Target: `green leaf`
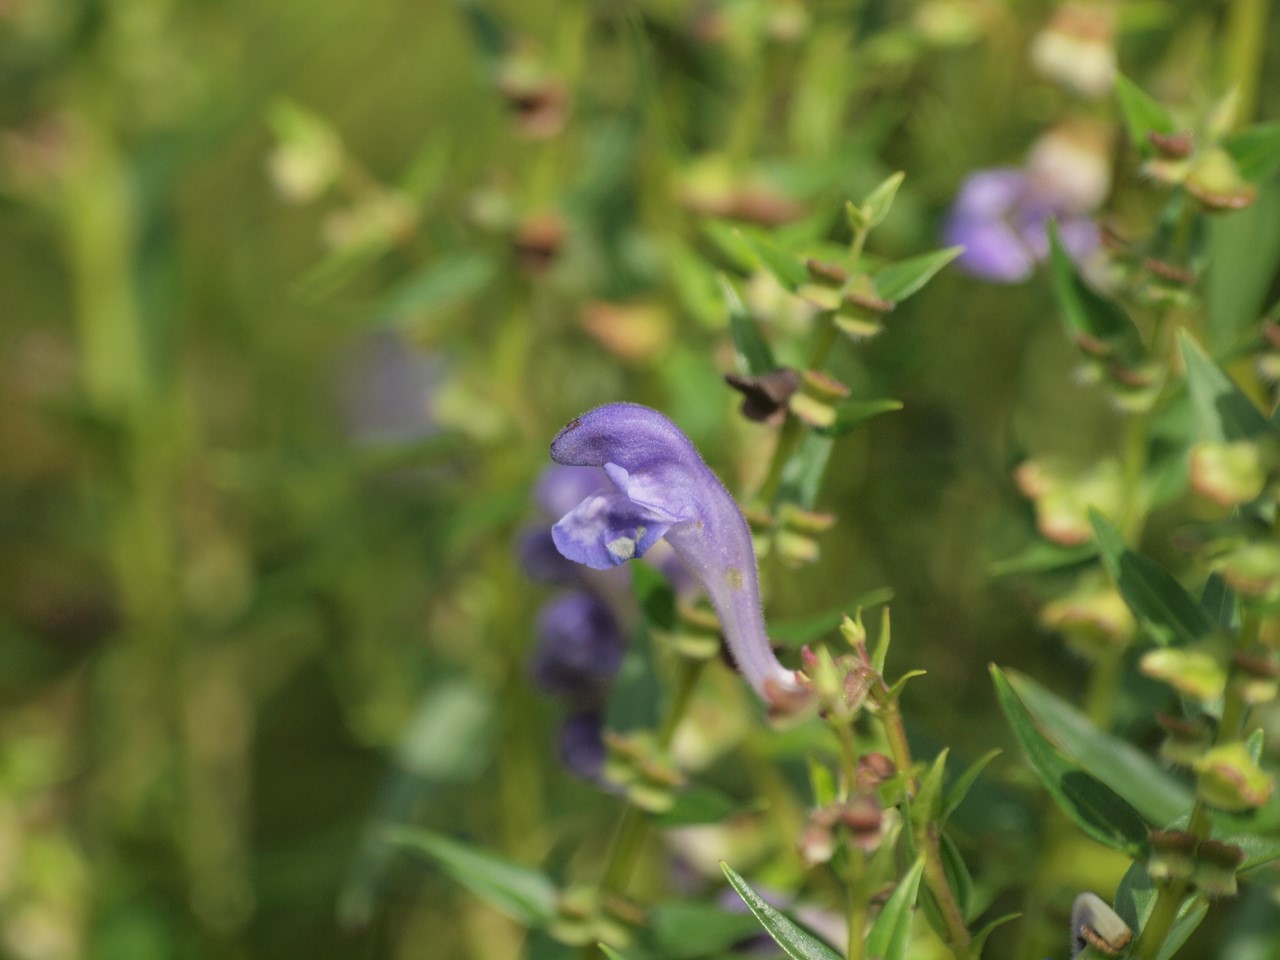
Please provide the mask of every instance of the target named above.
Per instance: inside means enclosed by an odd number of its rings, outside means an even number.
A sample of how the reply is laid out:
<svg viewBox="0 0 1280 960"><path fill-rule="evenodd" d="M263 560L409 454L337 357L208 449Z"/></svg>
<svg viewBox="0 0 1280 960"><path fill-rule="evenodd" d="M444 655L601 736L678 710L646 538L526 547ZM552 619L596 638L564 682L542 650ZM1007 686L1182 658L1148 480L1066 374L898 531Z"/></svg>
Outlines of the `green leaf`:
<svg viewBox="0 0 1280 960"><path fill-rule="evenodd" d="M964 800L970 790L982 772L1002 751L998 748L989 751L968 767L962 775L953 783L945 791L940 819L944 824Z"/></svg>
<svg viewBox="0 0 1280 960"><path fill-rule="evenodd" d="M1056 222L1050 221L1049 228L1051 272L1055 297L1070 332L1105 342L1120 353L1123 359L1131 360L1137 351L1140 340L1131 319L1118 304L1094 291L1083 279L1061 241Z"/></svg>
<svg viewBox="0 0 1280 960"><path fill-rule="evenodd" d="M631 567L632 579L632 591L647 621L654 626L667 631L674 629L676 622L676 602L673 589L667 577L655 568L644 564L636 564Z"/></svg>
<svg viewBox="0 0 1280 960"><path fill-rule="evenodd" d="M840 960L839 956L827 945L799 927L765 901L726 863L722 861L721 866L729 882L746 904L761 926L792 960Z"/></svg>
<svg viewBox="0 0 1280 960"><path fill-rule="evenodd" d="M873 400L847 400L839 404L836 409L836 418L830 426L818 430L821 434L832 437L839 437L848 433L864 421L883 413L900 410L904 407L900 401L886 398Z"/></svg>
<svg viewBox="0 0 1280 960"><path fill-rule="evenodd" d="M990 921L975 934L971 941L971 955L975 957L981 957L983 949L987 940L995 929L1004 924L1019 918L1023 915L1015 912L1003 915Z"/></svg>
<svg viewBox="0 0 1280 960"><path fill-rule="evenodd" d="M1177 133L1177 126L1171 114L1160 104L1124 76L1118 74L1115 79L1117 97L1131 142L1143 155L1152 155L1156 151L1147 139L1150 132L1167 135Z"/></svg>
<svg viewBox="0 0 1280 960"><path fill-rule="evenodd" d="M389 842L426 854L457 882L501 912L527 927L544 927L555 917L556 888L550 879L537 870L512 863L496 856L428 831L414 828L395 827L387 830L385 836Z"/></svg>
<svg viewBox="0 0 1280 960"><path fill-rule="evenodd" d="M953 840L945 832L940 835L940 852L947 881L954 894L962 915L968 921L972 901L973 881L969 870Z"/></svg>
<svg viewBox="0 0 1280 960"><path fill-rule="evenodd" d="M1054 747L1091 774L1109 785L1154 825L1164 827L1187 815L1194 801L1190 789L1146 754L1127 742L1100 731L1076 708L1026 676L1013 670L1007 672L1007 679L1036 726Z"/></svg>
<svg viewBox="0 0 1280 960"><path fill-rule="evenodd" d="M785 251L766 235L755 231L739 228L740 235L755 257L760 267L772 274L784 288L792 292L810 279L805 264L795 256Z"/></svg>
<svg viewBox="0 0 1280 960"><path fill-rule="evenodd" d="M1223 442L1252 439L1273 433L1272 425L1236 385L1201 349L1194 339L1184 331L1181 335L1183 355L1185 359L1189 389L1198 424L1201 439Z"/></svg>
<svg viewBox="0 0 1280 960"><path fill-rule="evenodd" d="M717 275L729 315L731 332L739 369L745 375L756 376L771 372L777 368L771 349L743 304L737 292L725 276Z"/></svg>
<svg viewBox="0 0 1280 960"><path fill-rule="evenodd" d="M1126 547L1116 528L1098 512L1091 510L1090 515L1105 566L1129 608L1152 639L1163 645L1182 645L1193 644L1211 635L1215 624L1199 603L1172 575L1153 560Z"/></svg>
<svg viewBox="0 0 1280 960"><path fill-rule="evenodd" d="M712 904L673 901L654 907L649 916L656 946L664 960L690 960L727 949L757 932L757 920L750 914L728 912Z"/></svg>
<svg viewBox="0 0 1280 960"><path fill-rule="evenodd" d="M923 288L928 281L949 263L961 254L964 248L960 246L953 246L921 255L886 266L874 274L873 280L877 293L881 298L896 303L906 299Z"/></svg>
<svg viewBox="0 0 1280 960"><path fill-rule="evenodd" d="M813 509L834 443L833 438L810 431L804 437L795 453L789 458L783 470L779 500L794 503L805 509Z"/></svg>
<svg viewBox="0 0 1280 960"><path fill-rule="evenodd" d="M924 857L920 856L894 890L882 908L867 937L866 952L868 956L879 957L883 960L906 960L910 942L911 924L924 867Z"/></svg>
<svg viewBox="0 0 1280 960"><path fill-rule="evenodd" d="M859 609L868 609L888 603L893 599L894 594L891 588L881 587L855 597L839 609L801 619L774 622L769 625L770 640L788 647L797 647L816 641L839 625L844 614Z"/></svg>
<svg viewBox="0 0 1280 960"><path fill-rule="evenodd" d="M1037 539L1016 555L991 563L988 569L991 576L996 577L1032 573L1048 572L1078 565L1091 560L1097 556L1098 548L1093 542L1068 547L1059 545L1043 539Z"/></svg>
<svg viewBox="0 0 1280 960"><path fill-rule="evenodd" d="M861 205L861 214L867 229L872 229L884 221L891 209L898 190L905 178L905 172L897 172L888 177L869 193Z"/></svg>
<svg viewBox="0 0 1280 960"><path fill-rule="evenodd" d="M373 321L394 321L401 324L420 319L424 316L449 310L464 304L485 289L497 276L497 265L493 258L486 255L471 253L448 256L394 286L374 304L370 312Z"/></svg>
<svg viewBox="0 0 1280 960"><path fill-rule="evenodd" d="M720 255L726 261L737 271L743 274L749 274L757 268L758 257L737 226L723 221L707 219L702 222L702 230Z"/></svg>
<svg viewBox="0 0 1280 960"><path fill-rule="evenodd" d="M999 668L992 664L991 670L1000 704L1032 768L1057 804L1086 834L1103 845L1135 858L1144 855L1149 827L1135 808L1109 787L1064 757L1040 731L1030 714Z"/></svg>
<svg viewBox="0 0 1280 960"><path fill-rule="evenodd" d="M396 762L401 769L420 777L438 782L463 782L477 777L491 758L490 742L495 712L492 694L473 681L454 677L438 683L424 696L397 745Z"/></svg>
<svg viewBox="0 0 1280 960"><path fill-rule="evenodd" d="M1271 178L1280 168L1280 121L1252 126L1229 135L1223 145L1234 161L1241 176L1246 180L1256 183L1261 183Z"/></svg>
<svg viewBox="0 0 1280 960"><path fill-rule="evenodd" d="M1266 295L1280 263L1280 184L1271 184L1263 187L1254 203L1239 211L1207 218L1208 242L1205 294L1207 313L1206 341L1213 355L1224 356L1256 337Z"/></svg>
<svg viewBox="0 0 1280 960"><path fill-rule="evenodd" d="M699 784L692 786L677 793L673 807L655 818L655 822L665 827L718 823L730 816L741 811L744 807L727 795L711 787Z"/></svg>
<svg viewBox="0 0 1280 960"><path fill-rule="evenodd" d="M597 946L605 956L611 960L628 960L625 956L607 945L600 942Z"/></svg>

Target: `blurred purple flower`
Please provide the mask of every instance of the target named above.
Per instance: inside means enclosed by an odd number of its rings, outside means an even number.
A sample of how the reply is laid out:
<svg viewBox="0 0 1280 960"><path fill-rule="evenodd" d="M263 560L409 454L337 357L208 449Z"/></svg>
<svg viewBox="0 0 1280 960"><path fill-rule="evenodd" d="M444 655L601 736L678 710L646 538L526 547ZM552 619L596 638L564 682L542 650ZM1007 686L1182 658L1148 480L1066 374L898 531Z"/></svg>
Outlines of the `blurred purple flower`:
<svg viewBox="0 0 1280 960"><path fill-rule="evenodd" d="M531 523L522 528L517 537L516 550L520 565L526 576L534 582L552 584L567 584L575 581L581 568L563 556L555 547L549 527L544 523Z"/></svg>
<svg viewBox="0 0 1280 960"><path fill-rule="evenodd" d="M1069 209L1035 178L1019 168L999 168L974 172L962 184L945 228L946 243L966 247L956 263L973 276L999 283L1016 283L1029 279L1038 262L1048 255L1047 224L1050 218L1056 218L1064 244L1075 260L1085 258L1098 244L1098 229L1091 219Z"/></svg>
<svg viewBox="0 0 1280 960"><path fill-rule="evenodd" d="M625 639L614 615L598 597L585 591L572 591L559 596L542 608L537 621L538 644L530 664L534 681L548 694L568 697L580 704L595 705L602 701L608 684L621 666L625 650Z"/></svg>
<svg viewBox="0 0 1280 960"><path fill-rule="evenodd" d="M603 737L604 724L602 715L597 711L586 711L573 714L566 718L559 731L558 740L559 755L564 765L573 773L585 780L594 781L600 778L607 752Z"/></svg>
<svg viewBox="0 0 1280 960"><path fill-rule="evenodd" d="M419 350L396 331L380 330L365 337L355 348L343 370L342 393L345 422L349 433L355 440L374 443L411 441L429 436L440 429L435 421L434 398L444 373L442 357Z"/></svg>
<svg viewBox="0 0 1280 960"><path fill-rule="evenodd" d="M615 488L590 494L552 528L556 546L566 557L596 569L607 569L641 555L663 536L705 590L717 613L736 666L761 697L773 703L777 694L800 689L794 673L780 665L770 646L761 609L756 563L748 527L734 500L679 428L656 410L632 403L613 403L592 410L567 425L552 442L551 457L560 464L602 467Z"/></svg>

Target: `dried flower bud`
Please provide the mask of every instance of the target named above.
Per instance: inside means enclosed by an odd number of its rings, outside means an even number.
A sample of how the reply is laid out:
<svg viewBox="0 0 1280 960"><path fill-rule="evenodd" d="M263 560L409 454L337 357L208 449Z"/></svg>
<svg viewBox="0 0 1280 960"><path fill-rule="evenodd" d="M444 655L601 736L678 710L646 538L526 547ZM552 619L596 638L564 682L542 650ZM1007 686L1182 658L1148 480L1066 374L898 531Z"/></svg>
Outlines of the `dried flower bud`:
<svg viewBox="0 0 1280 960"><path fill-rule="evenodd" d="M1163 134L1153 130L1147 133L1147 140L1163 158L1178 160L1184 159L1190 156L1194 150L1195 143L1193 134L1189 131L1183 131L1173 134Z"/></svg>
<svg viewBox="0 0 1280 960"><path fill-rule="evenodd" d="M1241 651L1236 653L1233 659L1233 667L1230 678L1230 684L1244 702L1255 705L1269 702L1275 699L1280 689L1280 667L1273 652L1261 647L1253 651Z"/></svg>
<svg viewBox="0 0 1280 960"><path fill-rule="evenodd" d="M526 218L517 227L512 242L521 268L531 276L542 276L553 266L563 246L566 232L564 221L556 214L542 214Z"/></svg>
<svg viewBox="0 0 1280 960"><path fill-rule="evenodd" d="M1187 767L1193 766L1209 748L1212 743L1212 732L1202 720L1184 720L1162 713L1157 716L1157 721L1166 733L1166 738L1160 749L1160 757L1167 763Z"/></svg>
<svg viewBox="0 0 1280 960"><path fill-rule="evenodd" d="M814 370L808 370L803 372L800 390L791 396L789 402L791 411L800 419L812 426L820 428L829 427L836 421L836 406L849 396L850 391L845 385L824 373Z"/></svg>
<svg viewBox="0 0 1280 960"><path fill-rule="evenodd" d="M1203 893L1211 897L1235 896L1237 892L1237 873L1245 858L1245 852L1238 846L1214 840L1204 840L1199 844L1192 879L1197 888Z"/></svg>
<svg viewBox="0 0 1280 960"><path fill-rule="evenodd" d="M780 425L785 419L790 399L800 387L802 379L800 372L790 368L780 368L765 374L750 376L728 373L723 376L728 385L743 394L741 412L747 419L773 426Z"/></svg>
<svg viewBox="0 0 1280 960"><path fill-rule="evenodd" d="M1167 830L1151 831L1149 839L1151 853L1147 863L1148 874L1155 880L1164 881L1191 877L1195 864L1195 853L1199 838L1195 835L1185 831Z"/></svg>
<svg viewBox="0 0 1280 960"><path fill-rule="evenodd" d="M870 792L874 790L881 784L897 775L897 769L892 759L884 753L871 751L859 757L856 779L857 789L862 792Z"/></svg>

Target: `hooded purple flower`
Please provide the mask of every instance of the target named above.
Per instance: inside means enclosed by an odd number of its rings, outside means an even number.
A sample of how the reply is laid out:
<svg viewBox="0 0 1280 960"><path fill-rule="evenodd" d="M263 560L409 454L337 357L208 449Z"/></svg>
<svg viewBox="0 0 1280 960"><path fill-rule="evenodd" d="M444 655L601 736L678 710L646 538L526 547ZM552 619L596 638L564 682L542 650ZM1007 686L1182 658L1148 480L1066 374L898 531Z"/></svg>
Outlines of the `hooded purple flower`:
<svg viewBox="0 0 1280 960"><path fill-rule="evenodd" d="M962 184L945 229L946 243L966 248L956 263L974 276L997 283L1016 283L1029 279L1037 263L1048 255L1047 224L1050 218L1056 217L1064 245L1077 261L1087 255L1097 246L1097 227L1089 218L1073 212L1025 171L1015 168L999 168L975 172Z"/></svg>
<svg viewBox="0 0 1280 960"><path fill-rule="evenodd" d="M556 547L568 558L597 569L607 569L639 556L663 536L703 587L719 617L733 659L748 682L765 700L773 700L771 687L783 692L799 689L794 673L779 664L768 641L761 607L756 564L748 526L730 494L681 431L669 419L652 409L632 403L615 403L596 408L568 424L552 442L551 457L560 464L602 467L615 488L590 494L553 527Z"/></svg>

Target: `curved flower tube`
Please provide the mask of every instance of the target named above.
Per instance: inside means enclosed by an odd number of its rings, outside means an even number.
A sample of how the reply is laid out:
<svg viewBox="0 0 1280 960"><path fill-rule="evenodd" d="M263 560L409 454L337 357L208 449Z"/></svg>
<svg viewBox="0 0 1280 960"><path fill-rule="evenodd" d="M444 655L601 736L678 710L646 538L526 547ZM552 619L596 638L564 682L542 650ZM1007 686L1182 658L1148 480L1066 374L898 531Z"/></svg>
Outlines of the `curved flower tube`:
<svg viewBox="0 0 1280 960"><path fill-rule="evenodd" d="M766 633L759 592L757 568L748 527L732 496L707 466L686 436L667 418L651 408L631 403L612 403L594 409L563 427L551 445L551 457L560 464L602 467L615 488L593 492L552 528L554 542L564 557L603 570L639 556L663 537L702 585L718 615L734 662L750 684L766 702L800 688L795 675L776 660Z"/></svg>

